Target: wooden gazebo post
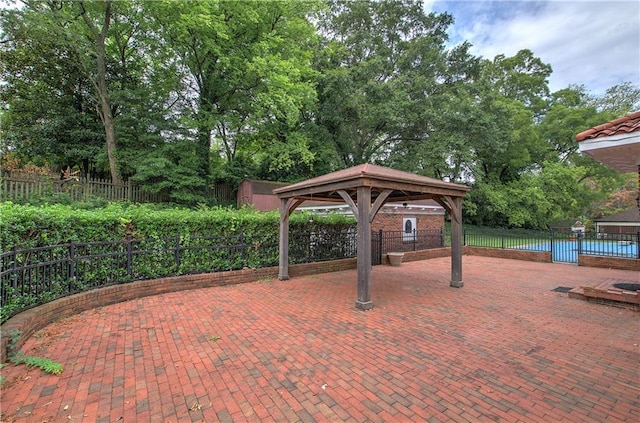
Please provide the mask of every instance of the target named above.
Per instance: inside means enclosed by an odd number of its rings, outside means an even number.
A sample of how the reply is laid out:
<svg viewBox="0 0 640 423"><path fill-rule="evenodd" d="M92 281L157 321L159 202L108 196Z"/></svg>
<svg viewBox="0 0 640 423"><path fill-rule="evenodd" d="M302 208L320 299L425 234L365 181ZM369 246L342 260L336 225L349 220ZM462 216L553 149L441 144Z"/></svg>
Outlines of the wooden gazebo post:
<svg viewBox="0 0 640 423"><path fill-rule="evenodd" d="M451 279L450 286L455 287L463 287L464 284L462 278L462 197L448 197L450 204L451 228Z"/></svg>
<svg viewBox="0 0 640 423"><path fill-rule="evenodd" d="M279 234L279 269L278 280L288 280L289 276L288 272L289 268L289 219L290 215L304 200L292 198L282 198L280 201L280 211Z"/></svg>
<svg viewBox="0 0 640 423"><path fill-rule="evenodd" d="M357 187L357 300L355 304L356 309L367 310L374 308L371 299L370 279L371 269L371 224L370 219L371 197L371 188L367 186Z"/></svg>
<svg viewBox="0 0 640 423"><path fill-rule="evenodd" d="M286 199L280 199L280 211L279 234L279 269L278 280L289 280L288 268L289 256L288 252L289 236L289 216L288 203L291 202Z"/></svg>

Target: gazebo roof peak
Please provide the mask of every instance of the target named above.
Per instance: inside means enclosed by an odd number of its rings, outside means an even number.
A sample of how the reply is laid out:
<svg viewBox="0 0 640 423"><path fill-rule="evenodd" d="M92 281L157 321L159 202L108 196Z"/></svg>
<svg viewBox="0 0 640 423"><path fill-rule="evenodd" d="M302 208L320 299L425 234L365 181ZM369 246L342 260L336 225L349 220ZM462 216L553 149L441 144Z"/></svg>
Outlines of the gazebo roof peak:
<svg viewBox="0 0 640 423"><path fill-rule="evenodd" d="M417 186L428 186L432 187L453 189L459 191L468 191L470 187L462 185L443 181L433 178L367 163L358 165L344 169L280 188L274 189L274 194L279 194L337 183L341 183L356 182L357 185L369 185L369 182L375 182L379 181L405 183Z"/></svg>

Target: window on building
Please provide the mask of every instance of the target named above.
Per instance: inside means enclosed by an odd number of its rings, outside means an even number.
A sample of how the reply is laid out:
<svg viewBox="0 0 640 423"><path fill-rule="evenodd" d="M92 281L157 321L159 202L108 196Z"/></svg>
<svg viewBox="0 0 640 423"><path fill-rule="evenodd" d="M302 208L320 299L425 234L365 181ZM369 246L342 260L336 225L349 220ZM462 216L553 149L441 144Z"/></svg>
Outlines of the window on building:
<svg viewBox="0 0 640 423"><path fill-rule="evenodd" d="M403 241L411 241L415 240L417 230L416 223L416 217L410 217L408 218L403 218Z"/></svg>

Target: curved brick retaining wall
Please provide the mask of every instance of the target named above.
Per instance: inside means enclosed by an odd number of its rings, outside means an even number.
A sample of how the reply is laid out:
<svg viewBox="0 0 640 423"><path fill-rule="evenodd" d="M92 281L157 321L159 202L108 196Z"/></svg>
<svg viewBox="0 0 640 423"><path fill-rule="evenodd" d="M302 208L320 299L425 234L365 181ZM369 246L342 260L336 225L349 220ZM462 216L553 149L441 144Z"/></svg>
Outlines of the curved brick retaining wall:
<svg viewBox="0 0 640 423"><path fill-rule="evenodd" d="M265 280L276 279L278 275L278 266L268 268L252 269L170 277L139 281L105 287L61 298L25 311L14 316L1 326L0 355L0 363L6 361L6 354L11 331L18 330L22 333L17 343L17 347L21 348L25 341L34 333L59 319L91 309L111 304L164 293L201 288L237 284ZM356 269L356 258L324 262L290 265L289 270L290 277L309 275L352 269Z"/></svg>

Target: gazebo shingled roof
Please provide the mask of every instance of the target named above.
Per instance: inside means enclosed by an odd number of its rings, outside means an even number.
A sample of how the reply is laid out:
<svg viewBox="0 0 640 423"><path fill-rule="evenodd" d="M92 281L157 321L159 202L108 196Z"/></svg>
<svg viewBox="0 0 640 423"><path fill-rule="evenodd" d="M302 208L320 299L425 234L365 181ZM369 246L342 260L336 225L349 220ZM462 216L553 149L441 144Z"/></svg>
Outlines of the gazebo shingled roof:
<svg viewBox="0 0 640 423"><path fill-rule="evenodd" d="M341 190L346 190L354 196L358 186L370 186L372 190L372 196L376 197L377 193L390 188L394 190L386 201L411 200L428 199L440 195L448 195L462 191L467 191L471 188L461 185L442 181L437 179L370 164L362 164L287 186L274 189L274 193L280 198L296 197L310 200L323 201L343 202L344 200L337 192Z"/></svg>
<svg viewBox="0 0 640 423"><path fill-rule="evenodd" d="M355 308L366 310L373 307L370 296L371 242L371 223L382 205L389 201L405 201L427 199L433 199L441 205L450 213L452 222L452 277L450 285L454 287L462 287L462 198L470 188L466 186L442 181L432 178L374 165L368 163L338 171L274 190L274 194L280 199L280 259L279 280L288 280L288 224L290 214L306 200L336 202L344 202L350 206L358 223L358 247L357 251L358 271L358 297Z"/></svg>

